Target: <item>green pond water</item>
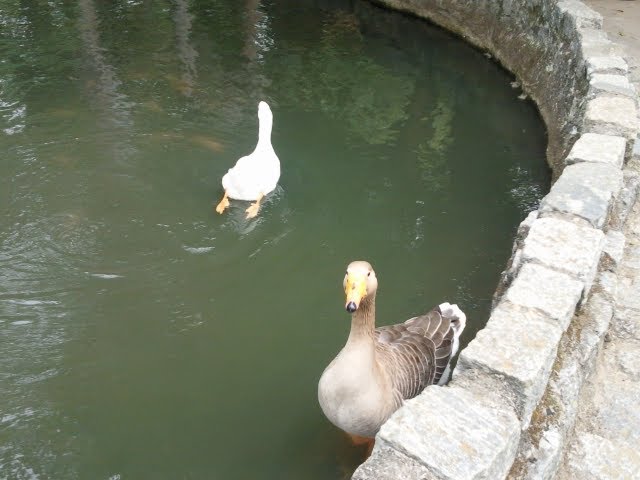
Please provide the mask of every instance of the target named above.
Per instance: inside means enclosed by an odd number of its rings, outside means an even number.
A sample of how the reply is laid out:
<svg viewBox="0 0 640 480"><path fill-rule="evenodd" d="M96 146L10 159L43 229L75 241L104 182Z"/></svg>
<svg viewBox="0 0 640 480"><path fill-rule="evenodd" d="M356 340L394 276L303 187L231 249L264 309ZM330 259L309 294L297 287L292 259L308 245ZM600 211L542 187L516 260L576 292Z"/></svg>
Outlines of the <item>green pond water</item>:
<svg viewBox="0 0 640 480"><path fill-rule="evenodd" d="M548 189L544 127L531 103L521 100L510 76L464 42L418 20L375 8L364 2L331 1L133 0L5 0L0 7L0 479L346 479L363 458L321 414L316 395L318 377L346 340L349 326L342 289L343 272L349 260L366 259L373 263L379 277L378 324L397 323L444 301L457 302L469 316L463 346L487 320L492 293L509 256L515 227ZM252 151L257 138L257 102L267 99L274 113L273 143L282 165L280 184L254 221L243 218L247 203L237 202L221 217L212 210L223 194L219 180L237 158Z"/></svg>

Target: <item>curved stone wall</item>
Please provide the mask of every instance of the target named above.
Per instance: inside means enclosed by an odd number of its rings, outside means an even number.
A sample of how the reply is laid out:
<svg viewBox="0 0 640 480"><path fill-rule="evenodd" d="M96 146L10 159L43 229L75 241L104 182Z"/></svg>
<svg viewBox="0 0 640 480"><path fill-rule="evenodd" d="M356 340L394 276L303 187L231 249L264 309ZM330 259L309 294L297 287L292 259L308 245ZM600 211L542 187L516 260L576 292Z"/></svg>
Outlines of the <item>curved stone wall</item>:
<svg viewBox="0 0 640 480"><path fill-rule="evenodd" d="M372 456L354 473L354 479L399 480L451 479L552 478L557 469L564 443L575 421L575 402L613 314L615 287L613 276L625 243L620 229L636 195L640 178L625 166L630 161L639 127L637 96L626 75L628 68L616 45L610 42L602 31L602 17L577 0L376 0L381 4L426 18L454 32L495 56L506 68L515 73L526 92L536 101L548 129L548 157L556 180L549 193L519 227L511 257L495 294L493 310L487 324L461 353L451 382L445 387L432 386L398 410L379 432Z"/></svg>

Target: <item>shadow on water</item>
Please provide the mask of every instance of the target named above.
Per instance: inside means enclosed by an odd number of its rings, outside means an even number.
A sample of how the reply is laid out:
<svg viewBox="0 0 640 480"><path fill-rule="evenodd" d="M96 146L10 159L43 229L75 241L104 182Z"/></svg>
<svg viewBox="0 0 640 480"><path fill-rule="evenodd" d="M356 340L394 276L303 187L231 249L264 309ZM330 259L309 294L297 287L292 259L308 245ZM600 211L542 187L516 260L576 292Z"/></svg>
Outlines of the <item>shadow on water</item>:
<svg viewBox="0 0 640 480"><path fill-rule="evenodd" d="M463 343L469 341L486 320L494 287L510 251L514 228L548 189L544 129L533 105L519 100L511 78L476 51L431 25L357 1L174 0L47 2L24 0L5 2L1 8L0 124L3 155L0 159L0 330L0 477L21 479L234 478L347 479L363 457L321 414L316 397L317 379L346 339L349 320L343 309L340 284L344 266L354 258L372 260L380 277L379 323L397 323L444 300L459 302L470 318ZM245 220L246 202L235 202L223 217L212 211L221 194L220 179L237 158L254 150L257 135L256 105L267 98L275 114L273 142L283 167L280 185L266 200L258 219Z"/></svg>

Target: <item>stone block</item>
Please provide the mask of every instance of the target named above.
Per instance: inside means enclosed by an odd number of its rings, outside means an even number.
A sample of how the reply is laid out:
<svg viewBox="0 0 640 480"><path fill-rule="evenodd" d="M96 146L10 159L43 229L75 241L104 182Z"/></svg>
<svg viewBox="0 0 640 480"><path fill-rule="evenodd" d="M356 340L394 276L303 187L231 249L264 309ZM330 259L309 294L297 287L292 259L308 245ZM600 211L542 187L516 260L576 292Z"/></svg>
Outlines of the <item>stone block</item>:
<svg viewBox="0 0 640 480"><path fill-rule="evenodd" d="M621 95L635 99L636 92L633 86L625 75L607 74L596 73L596 74L591 75L590 84L593 93L598 94L603 93L607 93Z"/></svg>
<svg viewBox="0 0 640 480"><path fill-rule="evenodd" d="M537 264L527 263L521 267L515 279L505 294L503 299L508 301L517 306L533 309L537 309L556 322L562 331L566 330L571 320L576 306L580 299L585 284L564 273Z"/></svg>
<svg viewBox="0 0 640 480"><path fill-rule="evenodd" d="M598 275L597 282L599 287L603 294L607 296L611 299L615 299L616 293L617 295L618 279L617 274L610 271L601 270Z"/></svg>
<svg viewBox="0 0 640 480"><path fill-rule="evenodd" d="M520 425L514 412L503 406L490 404L469 392L459 388L431 386L400 409L382 426L377 438L397 450L422 463L433 476L440 480L459 480L500 479L506 476L514 459L520 435Z"/></svg>
<svg viewBox="0 0 640 480"><path fill-rule="evenodd" d="M581 320L583 320L579 326L580 331L577 337L572 339L578 341L572 347L580 366L583 370L585 375L591 370L587 365L595 365L596 358L595 357L600 349L599 344L609 329L614 313L614 299L604 291L592 294L584 309L580 312ZM600 272L598 281L602 286L602 277L608 276L609 272Z"/></svg>
<svg viewBox="0 0 640 480"><path fill-rule="evenodd" d="M640 340L640 312L634 308L630 308L623 304L617 303L615 314L612 324L612 333L619 338Z"/></svg>
<svg viewBox="0 0 640 480"><path fill-rule="evenodd" d="M513 406L521 422L523 430L528 426L532 413L543 394L549 378L550 371L556 356L557 349L563 330L562 325L538 309L523 307L503 301L493 311L485 328L479 331L475 338L462 352L457 363L456 374L464 374L465 370L478 370L477 379L482 382L482 375L498 378L502 384L501 388L508 390L507 397L513 399Z"/></svg>
<svg viewBox="0 0 640 480"><path fill-rule="evenodd" d="M578 0L563 0L558 2L558 8L561 13L570 15L574 20L578 28L594 28L598 29L602 27L603 18L601 14L590 8L582 2Z"/></svg>
<svg viewBox="0 0 640 480"><path fill-rule="evenodd" d="M528 474L517 477L529 480L552 480L558 478L555 474L560 464L566 441L573 430L578 412L579 401L585 380L593 371L603 336L607 330L613 311L612 306L605 295L597 293L590 296L585 308L575 319L575 327L570 335L564 335L558 348L558 358L553 368L548 387L541 403L534 414L537 423L528 431L542 434L539 442L534 441L523 465Z"/></svg>
<svg viewBox="0 0 640 480"><path fill-rule="evenodd" d="M560 463L564 446L564 437L561 433L554 429L549 429L542 433L534 459L529 459L528 466L529 464L528 474L525 478L528 480L549 480L553 479Z"/></svg>
<svg viewBox="0 0 640 480"><path fill-rule="evenodd" d="M587 293L593 280L604 244L604 233L600 230L585 225L581 225L565 220L549 217L543 217L535 221L530 229L529 234L523 243L521 261L542 264L554 269L564 271L577 278L585 285L585 293ZM567 284L563 279L562 283Z"/></svg>
<svg viewBox="0 0 640 480"><path fill-rule="evenodd" d="M534 222L539 216L539 212L536 210L530 212L520 224L518 228L517 236L524 238L528 233L531 226Z"/></svg>
<svg viewBox="0 0 640 480"><path fill-rule="evenodd" d="M620 341L618 345L618 350L615 352L617 365L622 372L630 378L634 382L640 382L640 345L634 341ZM636 405L633 412L632 416L638 418L637 399L634 398L633 403L627 401L627 406ZM636 421L635 430L636 436L640 435L640 430L636 427L640 426L638 421Z"/></svg>
<svg viewBox="0 0 640 480"><path fill-rule="evenodd" d="M605 32L598 28L580 28L579 31L582 49L584 57L599 56L622 56L623 52L621 47L609 40Z"/></svg>
<svg viewBox="0 0 640 480"><path fill-rule="evenodd" d="M596 228L602 228L607 221L607 217L615 197L621 189L623 181L622 171L614 166L600 163L583 162L567 166L551 189L549 193L541 202L540 209L542 213L554 211L574 215L584 219Z"/></svg>
<svg viewBox="0 0 640 480"><path fill-rule="evenodd" d="M414 459L407 456L397 451L381 440L376 440L375 447L371 455L353 474L352 480L429 480L437 478L430 474L426 468Z"/></svg>
<svg viewBox="0 0 640 480"><path fill-rule="evenodd" d="M636 201L632 206L631 210L627 218L625 227L628 235L632 238L639 240L635 244L640 244L640 201ZM638 189L638 195L640 198L640 186ZM635 257L634 261L639 260L640 262L640 258ZM640 174L637 178L640 179Z"/></svg>
<svg viewBox="0 0 640 480"><path fill-rule="evenodd" d="M626 62L621 56L591 56L586 59L588 74L599 73L627 74L629 70L628 64Z"/></svg>
<svg viewBox="0 0 640 480"><path fill-rule="evenodd" d="M585 116L585 131L624 137L630 140L635 138L639 129L638 122L636 104L634 99L623 97L599 96L588 101Z"/></svg>
<svg viewBox="0 0 640 480"><path fill-rule="evenodd" d="M638 387L637 380L640 367L640 355L638 351L638 342L631 339L620 339L613 337L612 341L606 344L599 361L597 373L590 386L592 393L589 397L589 410L585 424L590 431L611 439L620 438L629 444L636 445L640 444L640 410L638 406Z"/></svg>
<svg viewBox="0 0 640 480"><path fill-rule="evenodd" d="M568 155L566 161L567 164L573 164L583 162L604 163L621 169L624 160L626 139L622 137L589 133L585 133L576 141Z"/></svg>
<svg viewBox="0 0 640 480"><path fill-rule="evenodd" d="M614 230L609 230L606 235L603 252L612 263L614 267L617 267L623 257L626 238L622 232Z"/></svg>
<svg viewBox="0 0 640 480"><path fill-rule="evenodd" d="M635 449L624 442L612 441L594 434L582 432L577 434L576 443L572 449L568 452L564 478L568 478L584 480L621 480L638 478L638 472L640 472L640 455Z"/></svg>
<svg viewBox="0 0 640 480"><path fill-rule="evenodd" d="M635 203L640 185L640 174L626 167L623 171L623 187L620 191L613 206L610 217L610 228L622 229ZM636 231L632 227L631 231Z"/></svg>
<svg viewBox="0 0 640 480"><path fill-rule="evenodd" d="M624 264L625 270L626 268L625 276L636 276L640 279L640 272L636 272L640 269L640 246L637 242L638 238L638 234L640 234L640 229L631 229L627 233L631 235L631 238L636 238L636 242L630 243L626 246Z"/></svg>
<svg viewBox="0 0 640 480"><path fill-rule="evenodd" d="M618 286L618 303L625 308L629 308L637 310L640 310L640 278L624 277L620 279Z"/></svg>

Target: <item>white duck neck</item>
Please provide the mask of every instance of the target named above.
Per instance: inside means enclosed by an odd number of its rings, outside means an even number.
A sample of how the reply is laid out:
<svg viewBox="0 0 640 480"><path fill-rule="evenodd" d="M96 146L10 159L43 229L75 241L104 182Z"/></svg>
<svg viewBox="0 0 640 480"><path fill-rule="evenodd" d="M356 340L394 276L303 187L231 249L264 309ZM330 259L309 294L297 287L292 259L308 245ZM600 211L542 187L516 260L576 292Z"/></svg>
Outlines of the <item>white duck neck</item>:
<svg viewBox="0 0 640 480"><path fill-rule="evenodd" d="M266 113L259 117L259 125L258 140L257 147L264 146L271 146L271 135L273 119L271 113Z"/></svg>

